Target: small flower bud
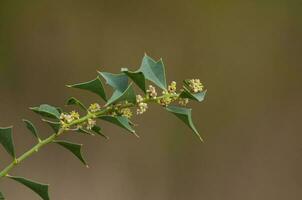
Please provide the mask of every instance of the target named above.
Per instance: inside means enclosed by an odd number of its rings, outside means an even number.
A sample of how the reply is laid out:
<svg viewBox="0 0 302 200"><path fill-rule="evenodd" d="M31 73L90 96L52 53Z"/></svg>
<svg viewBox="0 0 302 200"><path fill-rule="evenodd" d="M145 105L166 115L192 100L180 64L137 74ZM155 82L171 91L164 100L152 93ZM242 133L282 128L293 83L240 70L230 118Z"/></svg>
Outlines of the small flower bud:
<svg viewBox="0 0 302 200"><path fill-rule="evenodd" d="M96 124L96 121L92 119L88 119L87 124L87 128L86 126L87 130L91 130Z"/></svg>
<svg viewBox="0 0 302 200"><path fill-rule="evenodd" d="M61 122L66 123L71 123L73 121L73 117L69 114L63 113L61 113L60 118Z"/></svg>
<svg viewBox="0 0 302 200"><path fill-rule="evenodd" d="M98 103L94 103L90 105L88 109L90 112L94 113L100 111L101 108L99 104Z"/></svg>
<svg viewBox="0 0 302 200"><path fill-rule="evenodd" d="M139 103L143 101L144 100L142 96L140 95L136 95L136 102Z"/></svg>
<svg viewBox="0 0 302 200"><path fill-rule="evenodd" d="M149 96L150 97L154 99L158 96L157 95L156 88L154 86L150 85L149 86L149 90L148 88L147 93Z"/></svg>
<svg viewBox="0 0 302 200"><path fill-rule="evenodd" d="M132 111L128 108L125 108L121 109L121 112L122 116L129 118L131 118L133 114L132 115Z"/></svg>
<svg viewBox="0 0 302 200"><path fill-rule="evenodd" d="M143 114L145 111L146 113L146 111L148 107L147 103L144 103L142 102L138 104L137 114Z"/></svg>
<svg viewBox="0 0 302 200"><path fill-rule="evenodd" d="M190 80L189 81L189 86L191 90L195 93L201 92L202 91L204 86L203 85L200 81L199 79L192 79Z"/></svg>
<svg viewBox="0 0 302 200"><path fill-rule="evenodd" d="M186 106L188 104L189 100L188 98L180 98L179 100L179 104L182 106Z"/></svg>
<svg viewBox="0 0 302 200"><path fill-rule="evenodd" d="M170 85L168 87L168 92L172 94L175 94L176 92L176 88L177 90L176 85L177 85L175 81L172 81Z"/></svg>
<svg viewBox="0 0 302 200"><path fill-rule="evenodd" d="M70 114L74 121L75 120L80 118L80 117L79 113L75 111L72 111Z"/></svg>

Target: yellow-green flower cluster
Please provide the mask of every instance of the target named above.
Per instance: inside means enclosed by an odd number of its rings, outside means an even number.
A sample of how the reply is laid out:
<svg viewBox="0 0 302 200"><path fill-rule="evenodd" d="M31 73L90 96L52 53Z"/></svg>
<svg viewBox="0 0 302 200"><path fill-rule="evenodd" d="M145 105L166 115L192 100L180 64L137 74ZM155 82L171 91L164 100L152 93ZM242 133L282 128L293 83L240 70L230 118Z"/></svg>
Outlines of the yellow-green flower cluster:
<svg viewBox="0 0 302 200"><path fill-rule="evenodd" d="M171 94L176 94L176 88L177 90L176 85L178 84L174 81L172 81L170 85L168 87L168 92Z"/></svg>
<svg viewBox="0 0 302 200"><path fill-rule="evenodd" d="M148 96L151 98L155 99L157 96L156 88L154 86L150 85L149 84L149 89L147 91Z"/></svg>
<svg viewBox="0 0 302 200"><path fill-rule="evenodd" d="M101 107L98 103L94 103L90 105L88 109L90 112L94 113L100 111Z"/></svg>
<svg viewBox="0 0 302 200"><path fill-rule="evenodd" d="M197 93L202 91L204 86L203 85L199 79L193 79L189 80L189 86L191 90L195 93Z"/></svg>
<svg viewBox="0 0 302 200"><path fill-rule="evenodd" d="M121 110L121 115L130 119L133 115L132 111L128 108L124 108L122 109Z"/></svg>
<svg viewBox="0 0 302 200"><path fill-rule="evenodd" d="M137 95L136 97L136 101L138 105L137 112L137 114L143 114L145 111L146 113L146 111L148 107L147 103L143 102L144 100L142 96L141 95Z"/></svg>
<svg viewBox="0 0 302 200"><path fill-rule="evenodd" d="M87 127L86 125L87 130L91 130L96 124L96 121L92 119L89 118L87 121Z"/></svg>
<svg viewBox="0 0 302 200"><path fill-rule="evenodd" d="M187 98L180 98L179 100L179 104L182 106L186 106L189 102L189 99Z"/></svg>
<svg viewBox="0 0 302 200"><path fill-rule="evenodd" d="M70 123L75 120L79 119L80 117L79 113L75 111L71 111L73 112L68 113L70 114L66 113L61 113L60 118L60 119L63 124Z"/></svg>

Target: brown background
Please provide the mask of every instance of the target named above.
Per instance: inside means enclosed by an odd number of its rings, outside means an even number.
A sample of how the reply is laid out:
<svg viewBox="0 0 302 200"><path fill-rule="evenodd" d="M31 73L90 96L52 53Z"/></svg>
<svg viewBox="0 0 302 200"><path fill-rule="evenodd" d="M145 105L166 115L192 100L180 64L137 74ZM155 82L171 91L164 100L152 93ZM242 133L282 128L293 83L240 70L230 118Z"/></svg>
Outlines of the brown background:
<svg viewBox="0 0 302 200"><path fill-rule="evenodd" d="M39 117L29 111L27 107L45 103L62 106L66 97L75 96L87 103L97 100L97 96L64 88L65 84L89 80L96 76L96 70L118 72L121 67L136 69L139 65L144 52L155 58L163 57L167 70L168 80L180 81L185 78L199 77L208 88L208 96L202 104L193 103L195 122L205 139L205 143L201 145L188 128L172 115L155 106L147 113L136 119L140 139L128 135L122 130L105 123L103 127L110 140L106 142L102 138L68 135L73 141L85 144L85 153L91 169L86 169L69 153L54 145L50 145L15 169L12 173L50 184L51 198L57 200L78 200L82 199L103 200L265 200L302 200L302 173L301 94L302 1L202 1L198 0L180 1L96 1L32 1L20 1L0 0L0 126L14 125L15 143L19 154L33 145L34 141L21 122L21 118L28 118L34 121L44 137L51 131L39 121ZM11 200L34 200L38 197L26 188L9 180L0 180L0 190ZM11 159L0 147L0 167L4 167Z"/></svg>

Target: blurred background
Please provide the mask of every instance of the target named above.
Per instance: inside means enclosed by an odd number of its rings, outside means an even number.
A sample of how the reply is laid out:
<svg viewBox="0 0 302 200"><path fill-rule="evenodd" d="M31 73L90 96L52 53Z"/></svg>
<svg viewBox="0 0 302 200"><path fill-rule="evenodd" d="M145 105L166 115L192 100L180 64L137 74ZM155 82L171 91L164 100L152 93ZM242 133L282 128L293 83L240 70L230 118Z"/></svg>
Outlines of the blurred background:
<svg viewBox="0 0 302 200"><path fill-rule="evenodd" d="M206 141L202 145L191 131L174 116L155 105L142 116L134 118L138 126L139 139L110 124L102 123L104 131L110 138L109 142L97 137L67 135L72 141L83 143L87 160L91 166L88 170L68 152L55 145L49 145L13 171L13 175L22 176L50 184L51 198L57 200L78 200L83 199L100 200L202 200L295 200L302 199L302 144L301 123L302 105L301 81L302 21L302 1L202 1L198 0L178 1L105 1L101 0L73 1L64 0L58 1L18 1L0 0L0 126L14 125L15 143L19 154L31 147L35 141L25 128L21 119L26 118L34 121L43 137L52 132L28 107L44 103L64 107L64 100L73 95L88 104L99 99L92 94L67 88L63 85L90 80L96 77L96 70L118 73L121 67L137 69L145 52L153 58L163 58L169 82L173 80L180 82L186 78L200 78L208 89L208 96L202 104L192 103L194 121ZM0 180L0 188L8 200L34 200L39 198L25 187L9 180ZM0 168L11 162L9 156L0 148Z"/></svg>

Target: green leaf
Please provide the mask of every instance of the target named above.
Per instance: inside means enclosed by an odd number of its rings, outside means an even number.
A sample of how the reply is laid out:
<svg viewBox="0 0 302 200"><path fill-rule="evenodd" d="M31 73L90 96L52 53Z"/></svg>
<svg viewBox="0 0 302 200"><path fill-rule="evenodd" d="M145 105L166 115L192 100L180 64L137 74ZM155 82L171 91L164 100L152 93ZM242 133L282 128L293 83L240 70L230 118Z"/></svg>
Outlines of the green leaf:
<svg viewBox="0 0 302 200"><path fill-rule="evenodd" d="M83 158L81 150L82 146L82 144L70 143L72 142L64 141L53 141L56 143L67 149L72 153L84 164L87 168L88 166L86 162Z"/></svg>
<svg viewBox="0 0 302 200"><path fill-rule="evenodd" d="M85 105L80 101L77 99L73 97L69 98L66 102L66 105L76 105L80 107L84 110L86 111L87 109Z"/></svg>
<svg viewBox="0 0 302 200"><path fill-rule="evenodd" d="M5 200L4 196L0 191L0 200Z"/></svg>
<svg viewBox="0 0 302 200"><path fill-rule="evenodd" d="M91 130L97 134L103 137L108 140L109 138L109 137L103 134L100 127L98 126L94 126L94 128L93 126Z"/></svg>
<svg viewBox="0 0 302 200"><path fill-rule="evenodd" d="M198 136L201 141L203 141L197 130L194 125L192 119L192 115L191 113L192 109L184 108L185 107L180 107L172 105L171 105L167 107L166 106L166 110L172 113L181 120L194 131L194 133Z"/></svg>
<svg viewBox="0 0 302 200"><path fill-rule="evenodd" d="M43 200L47 200L51 199L49 198L48 189L49 185L44 184L32 181L33 180L24 179L26 178L20 177L8 176L9 178L18 182L22 184L30 189L40 196Z"/></svg>
<svg viewBox="0 0 302 200"><path fill-rule="evenodd" d="M116 74L105 72L97 72L106 80L106 84L110 85L112 87L116 90L122 92L123 92L127 89L128 85L128 78L125 74L121 73L120 74Z"/></svg>
<svg viewBox="0 0 302 200"><path fill-rule="evenodd" d="M59 112L58 108L45 104L43 104L38 107L31 107L30 109L35 112L41 115L42 116L46 117L59 119L60 117L60 110Z"/></svg>
<svg viewBox="0 0 302 200"><path fill-rule="evenodd" d="M137 136L135 132L135 131L130 124L129 119L123 116L100 116L99 118L103 120L107 121L116 125L120 127L125 129L133 134L135 134Z"/></svg>
<svg viewBox="0 0 302 200"><path fill-rule="evenodd" d="M39 138L37 130L33 124L33 123L28 120L24 119L23 120L23 121L26 125L27 129L33 134L34 138L35 136L38 140Z"/></svg>
<svg viewBox="0 0 302 200"><path fill-rule="evenodd" d="M137 71L141 71L144 74L145 78L152 82L162 89L165 90L166 90L167 87L165 73L165 68L161 58L159 61L155 61L150 57L146 55L145 55L142 61L142 63L140 69Z"/></svg>
<svg viewBox="0 0 302 200"><path fill-rule="evenodd" d="M82 133L90 135L95 136L95 134L84 128L79 128L77 131L80 133Z"/></svg>
<svg viewBox="0 0 302 200"><path fill-rule="evenodd" d="M13 139L12 134L12 127L10 127L4 128L0 127L0 142L6 151L14 158L15 158L15 151Z"/></svg>
<svg viewBox="0 0 302 200"><path fill-rule="evenodd" d="M180 95L181 98L186 98L201 102L202 101L204 100L205 96L207 91L206 90L198 93L193 93L188 90L190 89L188 89L185 87L184 86L184 90Z"/></svg>
<svg viewBox="0 0 302 200"><path fill-rule="evenodd" d="M106 106L119 102L126 100L131 103L135 103L136 101L136 97L135 93L133 89L132 82L125 91L123 91L115 90L111 97L107 102L105 106Z"/></svg>
<svg viewBox="0 0 302 200"><path fill-rule="evenodd" d="M126 68L122 68L122 70L121 71L125 73L145 94L146 92L146 90L145 77L143 73L144 72L138 71L132 72L130 71Z"/></svg>
<svg viewBox="0 0 302 200"><path fill-rule="evenodd" d="M67 87L77 88L80 89L87 90L94 93L98 95L104 100L106 101L107 100L104 88L100 79L97 76L97 78L91 81L71 85L67 85Z"/></svg>
<svg viewBox="0 0 302 200"><path fill-rule="evenodd" d="M59 131L61 127L61 123L59 122L55 122L43 119L42 120L48 124L53 130L55 133L59 133L57 132Z"/></svg>

